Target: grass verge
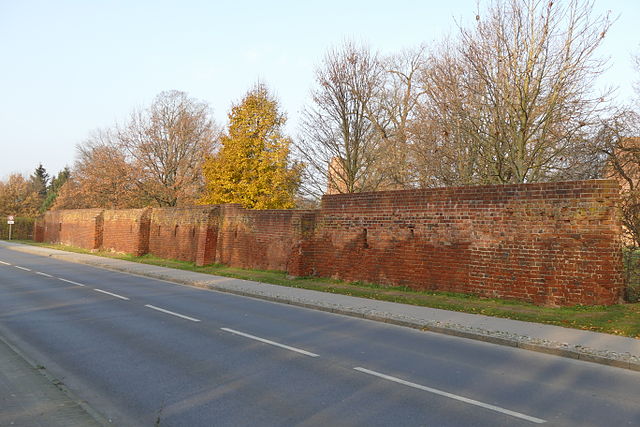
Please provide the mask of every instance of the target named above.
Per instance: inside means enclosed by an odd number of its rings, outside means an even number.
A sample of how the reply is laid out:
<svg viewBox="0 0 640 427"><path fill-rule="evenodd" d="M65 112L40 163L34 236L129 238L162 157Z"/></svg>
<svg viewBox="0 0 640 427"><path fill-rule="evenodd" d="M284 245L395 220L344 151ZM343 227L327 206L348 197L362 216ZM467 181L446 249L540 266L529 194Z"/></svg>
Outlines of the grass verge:
<svg viewBox="0 0 640 427"><path fill-rule="evenodd" d="M305 289L314 290L434 308L527 321L640 338L640 303L629 303L610 306L576 306L556 308L538 306L522 302L435 291L417 291L407 287L382 285L359 282L347 282L325 278L288 278L285 272L243 269L217 264L197 268L194 263L163 259L151 255L137 256L100 251L96 252L78 248L21 240L20 243L100 256L203 273Z"/></svg>

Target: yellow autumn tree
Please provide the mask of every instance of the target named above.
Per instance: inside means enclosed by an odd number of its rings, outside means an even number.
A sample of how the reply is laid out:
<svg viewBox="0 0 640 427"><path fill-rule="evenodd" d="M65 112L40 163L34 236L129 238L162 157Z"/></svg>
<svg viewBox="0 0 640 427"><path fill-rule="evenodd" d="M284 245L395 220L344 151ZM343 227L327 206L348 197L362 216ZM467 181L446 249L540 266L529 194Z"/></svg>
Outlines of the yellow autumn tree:
<svg viewBox="0 0 640 427"><path fill-rule="evenodd" d="M286 121L284 114L280 113L278 103L264 84L256 84L244 97L240 103L234 106L229 114L229 123L227 133L221 137L221 148L218 153L208 158L203 165L206 188L200 203L209 204L240 203L244 208L257 209L289 209L295 206L294 198L300 182L301 167L297 164L290 165L289 158L291 139L283 135L283 127Z"/></svg>

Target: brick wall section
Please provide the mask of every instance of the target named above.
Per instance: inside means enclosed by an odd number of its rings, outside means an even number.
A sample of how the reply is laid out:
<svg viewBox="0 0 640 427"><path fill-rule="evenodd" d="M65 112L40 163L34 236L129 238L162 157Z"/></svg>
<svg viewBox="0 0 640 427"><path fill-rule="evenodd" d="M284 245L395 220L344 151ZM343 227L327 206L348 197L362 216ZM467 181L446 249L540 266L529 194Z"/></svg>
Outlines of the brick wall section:
<svg viewBox="0 0 640 427"><path fill-rule="evenodd" d="M33 236L33 240L36 242L44 242L45 240L45 223L44 218L43 216L35 219L34 223Z"/></svg>
<svg viewBox="0 0 640 427"><path fill-rule="evenodd" d="M291 269L290 274L301 275L298 267L301 242L303 235L303 226L309 227L305 221L309 221L309 216L314 216L316 212L299 210L247 210L235 204L221 205L220 224L217 241L216 262L239 267L261 269L287 271Z"/></svg>
<svg viewBox="0 0 640 427"><path fill-rule="evenodd" d="M556 183L449 188L324 196L310 251L306 254L305 261L316 275L409 286L413 288L470 293L479 295L523 300L545 305L612 304L619 300L622 288L620 226L615 206L618 201L618 185L613 181L598 180Z"/></svg>
<svg viewBox="0 0 640 427"><path fill-rule="evenodd" d="M103 235L102 248L113 251L133 254L139 256L148 253L150 217L151 209L125 209L123 210L105 210L103 213Z"/></svg>
<svg viewBox="0 0 640 427"><path fill-rule="evenodd" d="M102 209L79 209L75 210L48 211L44 214L44 225L43 240L47 242L63 244L88 249L99 249L102 245L102 232L103 222Z"/></svg>
<svg viewBox="0 0 640 427"><path fill-rule="evenodd" d="M42 234L42 242L55 243L59 243L59 231L61 227L60 222L60 215L61 211L48 211L38 219L37 224L43 229L39 232Z"/></svg>
<svg viewBox="0 0 640 427"><path fill-rule="evenodd" d="M160 257L189 261L204 265L216 262L239 267L285 271L294 276L312 275L408 286L413 288L448 291L522 300L546 305L609 304L618 302L623 288L620 233L621 227L616 207L619 200L619 185L611 179L555 183L430 189L324 196L321 209L313 211L274 210L260 211L242 209L239 205L229 205L118 211L84 210L48 212L38 224L44 241L57 242L93 249L102 246L120 251L141 254L146 251Z"/></svg>
<svg viewBox="0 0 640 427"><path fill-rule="evenodd" d="M150 219L148 252L159 257L194 262L200 265L212 263L216 255L212 252L216 244L206 240L208 235L212 239L216 235L219 206L203 206L201 207L171 208L155 208L151 211Z"/></svg>

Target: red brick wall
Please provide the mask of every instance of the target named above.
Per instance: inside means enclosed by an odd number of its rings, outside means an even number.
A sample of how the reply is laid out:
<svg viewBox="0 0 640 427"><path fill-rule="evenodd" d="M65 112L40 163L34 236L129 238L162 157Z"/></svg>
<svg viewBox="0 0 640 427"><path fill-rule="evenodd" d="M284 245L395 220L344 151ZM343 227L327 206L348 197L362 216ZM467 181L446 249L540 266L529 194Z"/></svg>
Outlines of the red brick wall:
<svg viewBox="0 0 640 427"><path fill-rule="evenodd" d="M301 244L303 219L314 215L314 211L290 210L249 210L241 208L239 204L221 205L220 226L217 240L216 261L227 265L248 268L287 271L290 263L292 269L297 269L292 273L298 275L297 267L292 266L296 263L295 256L299 253L298 248Z"/></svg>
<svg viewBox="0 0 640 427"><path fill-rule="evenodd" d="M194 262L202 265L211 263L215 255L211 252L216 246L206 239L208 235L210 240L216 237L219 206L202 206L200 207L176 208L154 208L151 212L150 219L148 252L159 257Z"/></svg>
<svg viewBox="0 0 640 427"><path fill-rule="evenodd" d="M79 209L73 210L47 211L44 216L44 241L53 243L57 243L74 246L87 249L97 249L101 247L102 243L102 226L103 224L102 209Z"/></svg>
<svg viewBox="0 0 640 427"><path fill-rule="evenodd" d="M59 240L59 231L61 227L60 222L60 211L47 211L44 215L39 218L37 222L42 228L42 241L50 243L57 243Z"/></svg>
<svg viewBox="0 0 640 427"><path fill-rule="evenodd" d="M103 213L103 235L102 248L119 252L129 253L138 256L142 255L148 252L150 218L150 209L126 209L122 210L105 210Z"/></svg>
<svg viewBox="0 0 640 427"><path fill-rule="evenodd" d="M40 217L35 219L34 225L33 236L33 240L36 242L44 242L45 240L45 222L43 217Z"/></svg>
<svg viewBox="0 0 640 427"><path fill-rule="evenodd" d="M408 286L412 288L471 293L484 296L516 299L549 305L595 304L611 304L618 301L622 289L620 227L615 206L618 200L618 185L610 180L555 183L468 187L324 196L313 241L304 259L317 275Z"/></svg>
<svg viewBox="0 0 640 427"><path fill-rule="evenodd" d="M260 211L242 209L239 205L231 205L116 211L84 210L48 212L39 223L45 240L89 248L103 247L138 254L148 252L161 257L196 262L199 266L216 262L247 268L282 270L296 276L312 275L408 286L414 288L469 293L486 296L516 299L547 305L610 304L618 301L623 287L620 236L621 228L616 208L619 199L617 182L608 180L555 183L448 188L324 196L321 209L314 211L274 210Z"/></svg>

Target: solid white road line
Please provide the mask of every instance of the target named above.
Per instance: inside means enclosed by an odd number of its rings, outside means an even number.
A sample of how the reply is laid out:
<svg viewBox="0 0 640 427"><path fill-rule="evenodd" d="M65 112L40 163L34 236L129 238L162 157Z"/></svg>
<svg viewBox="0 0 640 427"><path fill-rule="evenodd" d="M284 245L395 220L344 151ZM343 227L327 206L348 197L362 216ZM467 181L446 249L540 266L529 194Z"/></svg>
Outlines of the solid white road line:
<svg viewBox="0 0 640 427"><path fill-rule="evenodd" d="M360 367L355 367L354 369L361 372L411 387L449 398L504 414L539 424L546 423L546 420L541 419L517 412L506 409L467 398L446 392L403 380L398 378L380 373Z"/></svg>
<svg viewBox="0 0 640 427"><path fill-rule="evenodd" d="M52 278L53 276L50 275L42 272L36 272L36 274L43 276Z"/></svg>
<svg viewBox="0 0 640 427"><path fill-rule="evenodd" d="M220 329L237 335L239 335L251 339L264 343L282 348L302 354L312 357L319 357L319 355L314 353L309 352L304 350L289 346L255 336L241 332L228 328L222 328Z"/></svg>
<svg viewBox="0 0 640 427"><path fill-rule="evenodd" d="M123 300L129 300L129 298L113 293L96 288L92 289L97 292L98 292L112 296Z"/></svg>
<svg viewBox="0 0 640 427"><path fill-rule="evenodd" d="M18 266L16 265L15 267L22 270L27 271L31 271L33 270L24 267Z"/></svg>
<svg viewBox="0 0 640 427"><path fill-rule="evenodd" d="M69 280L61 278L58 278L58 280L62 281L79 286L85 287L86 285Z"/></svg>
<svg viewBox="0 0 640 427"><path fill-rule="evenodd" d="M195 322L200 322L200 320L195 318L184 315L164 309L151 305L146 305L144 306L158 311L178 317Z"/></svg>
<svg viewBox="0 0 640 427"><path fill-rule="evenodd" d="M0 264L7 265L12 265L10 263L2 261L0 261Z"/></svg>

